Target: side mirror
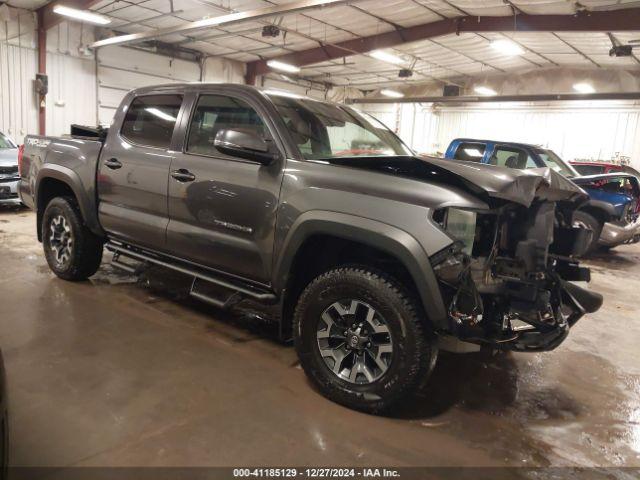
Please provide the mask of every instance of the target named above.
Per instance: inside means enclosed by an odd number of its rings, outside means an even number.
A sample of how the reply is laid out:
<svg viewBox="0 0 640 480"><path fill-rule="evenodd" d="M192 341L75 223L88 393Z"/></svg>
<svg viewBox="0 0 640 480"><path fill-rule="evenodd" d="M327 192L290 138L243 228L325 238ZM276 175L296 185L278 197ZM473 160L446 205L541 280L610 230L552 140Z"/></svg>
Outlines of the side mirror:
<svg viewBox="0 0 640 480"><path fill-rule="evenodd" d="M272 151L268 142L257 135L232 129L223 129L217 133L214 141L214 145L219 151L228 155L255 161L264 165L269 165L279 158L279 154Z"/></svg>

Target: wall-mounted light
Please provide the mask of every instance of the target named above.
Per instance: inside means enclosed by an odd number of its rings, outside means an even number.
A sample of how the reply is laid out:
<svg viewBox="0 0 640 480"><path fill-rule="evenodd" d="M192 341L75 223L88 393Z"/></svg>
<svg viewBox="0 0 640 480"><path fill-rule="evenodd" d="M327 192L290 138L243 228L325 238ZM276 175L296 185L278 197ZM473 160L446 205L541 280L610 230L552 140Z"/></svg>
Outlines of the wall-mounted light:
<svg viewBox="0 0 640 480"><path fill-rule="evenodd" d="M486 86L477 86L473 89L477 94L485 96L493 96L498 95L496 91Z"/></svg>
<svg viewBox="0 0 640 480"><path fill-rule="evenodd" d="M60 15L76 20L89 23L101 25L105 25L111 23L110 19L104 16L90 12L86 10L82 10L76 9L62 5L58 5L53 8L53 12Z"/></svg>
<svg viewBox="0 0 640 480"><path fill-rule="evenodd" d="M510 40L504 39L493 41L490 44L493 49L507 56L515 56L524 54L525 50L521 46L514 42Z"/></svg>
<svg viewBox="0 0 640 480"><path fill-rule="evenodd" d="M274 69L290 73L296 73L300 72L300 68L294 65L279 61L275 60L267 60L267 66Z"/></svg>
<svg viewBox="0 0 640 480"><path fill-rule="evenodd" d="M400 92L394 90L388 89L384 89L379 92L383 95L392 98L400 98L404 97L404 94Z"/></svg>
<svg viewBox="0 0 640 480"><path fill-rule="evenodd" d="M578 92L582 94L590 94L595 93L595 89L591 84L582 82L584 83L577 83L573 85L573 89Z"/></svg>

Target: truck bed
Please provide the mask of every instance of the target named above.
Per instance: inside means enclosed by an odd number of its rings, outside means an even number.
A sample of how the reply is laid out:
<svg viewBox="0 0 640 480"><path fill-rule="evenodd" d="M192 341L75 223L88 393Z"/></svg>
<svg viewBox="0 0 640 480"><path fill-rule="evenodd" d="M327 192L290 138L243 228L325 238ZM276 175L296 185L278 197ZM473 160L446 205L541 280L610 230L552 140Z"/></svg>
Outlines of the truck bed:
<svg viewBox="0 0 640 480"><path fill-rule="evenodd" d="M100 231L97 215L97 203L96 178L99 159L103 144L103 140L99 138L72 136L61 137L29 135L25 139L19 190L20 197L25 204L31 208L35 208L42 178L46 177L45 182L54 182L58 179L70 186L76 196L80 208L89 228L93 230Z"/></svg>

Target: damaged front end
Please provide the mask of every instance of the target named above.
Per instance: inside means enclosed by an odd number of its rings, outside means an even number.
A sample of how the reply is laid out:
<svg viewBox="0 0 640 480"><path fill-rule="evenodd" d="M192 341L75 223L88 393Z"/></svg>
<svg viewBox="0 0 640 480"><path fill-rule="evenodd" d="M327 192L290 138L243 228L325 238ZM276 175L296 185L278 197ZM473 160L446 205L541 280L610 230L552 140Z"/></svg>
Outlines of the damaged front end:
<svg viewBox="0 0 640 480"><path fill-rule="evenodd" d="M536 195L526 202L520 203L492 198L490 210L475 211L450 208L437 209L432 217L454 241L453 245L431 256L431 262L439 282L448 310L448 331L442 332L463 341L500 349L520 351L542 351L555 349L567 336L569 329L586 313L596 312L602 304L602 296L575 285L570 281L590 281L589 269L580 267L574 258L587 249L592 231L573 226L572 217L576 208L583 200L578 192L563 194L558 190L551 190L547 181L543 186L536 187Z"/></svg>

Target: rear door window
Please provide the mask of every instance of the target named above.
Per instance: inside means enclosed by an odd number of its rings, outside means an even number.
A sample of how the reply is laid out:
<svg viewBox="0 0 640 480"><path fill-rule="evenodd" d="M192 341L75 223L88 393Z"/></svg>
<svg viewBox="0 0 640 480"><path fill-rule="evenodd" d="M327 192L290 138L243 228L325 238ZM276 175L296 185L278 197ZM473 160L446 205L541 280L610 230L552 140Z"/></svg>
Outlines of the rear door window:
<svg viewBox="0 0 640 480"><path fill-rule="evenodd" d="M121 135L132 143L140 145L167 149L170 145L173 132L182 102L182 95L150 95L138 97L132 101L128 109L121 130Z"/></svg>
<svg viewBox="0 0 640 480"><path fill-rule="evenodd" d="M459 160L477 162L482 162L486 149L486 145L481 143L474 143L466 142L460 144L456 150L454 157L455 159Z"/></svg>
<svg viewBox="0 0 640 480"><path fill-rule="evenodd" d="M518 169L535 168L537 166L531 157L522 149L510 147L496 147L492 156L489 162L493 165L510 168Z"/></svg>

